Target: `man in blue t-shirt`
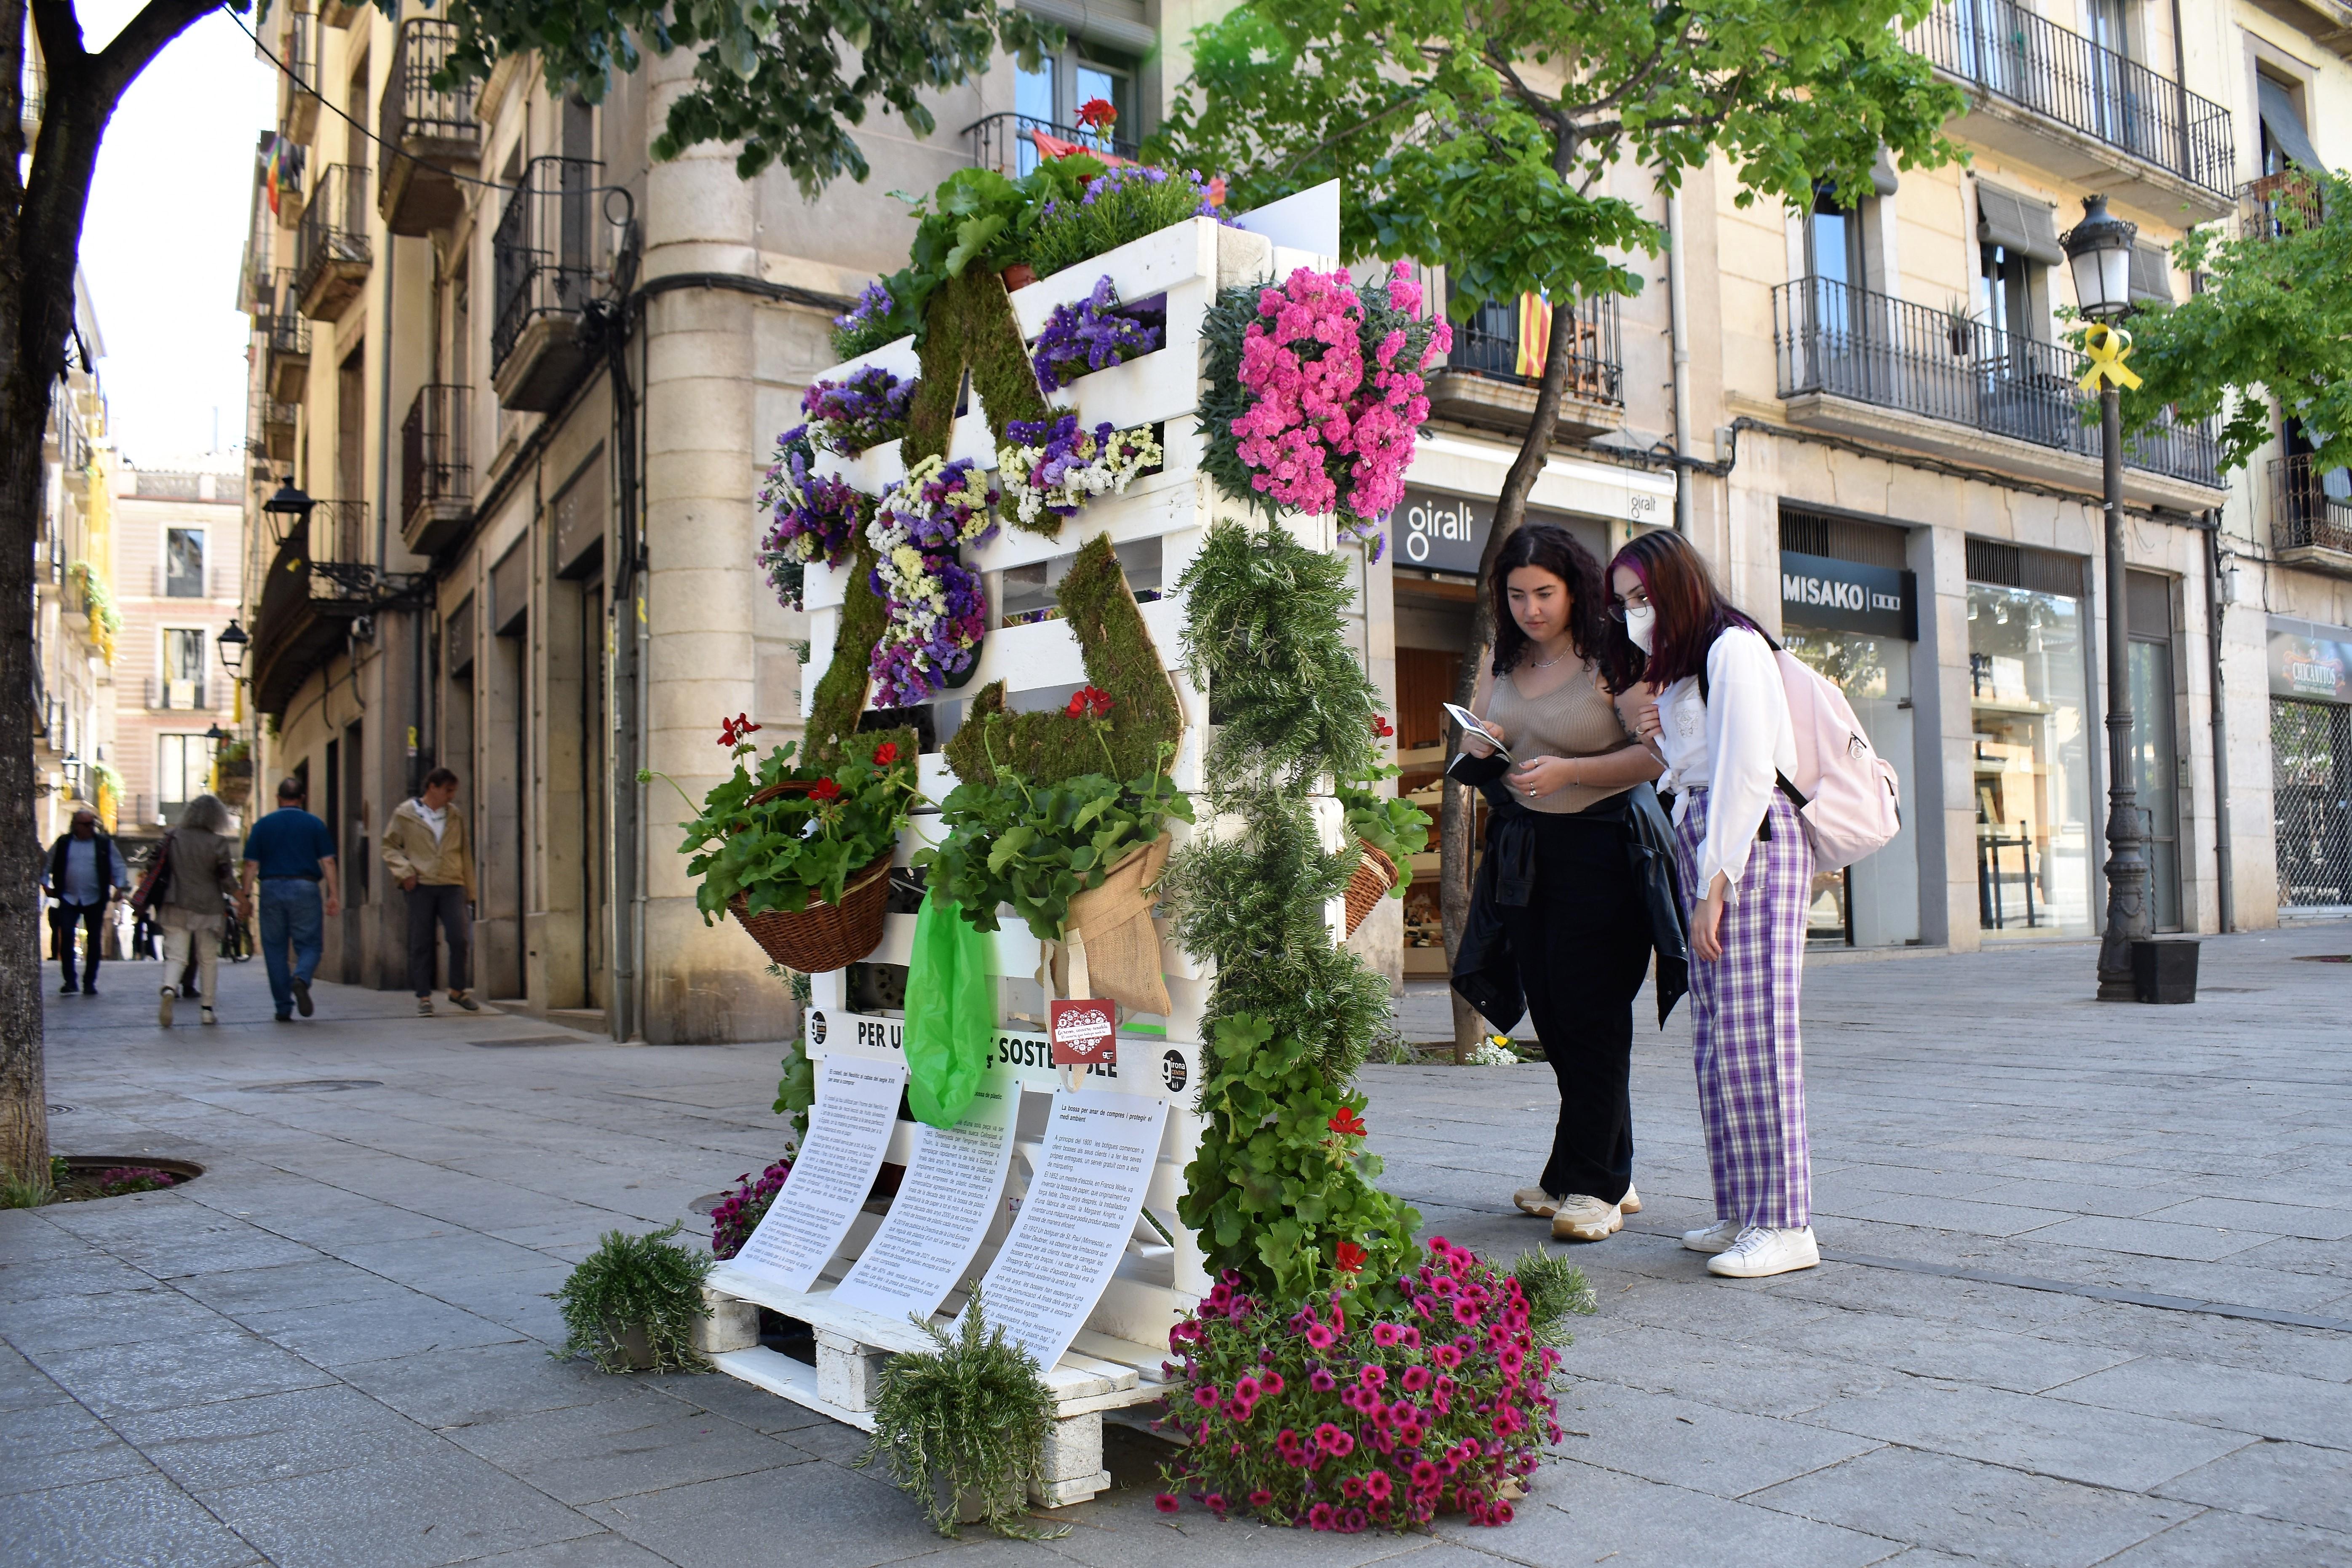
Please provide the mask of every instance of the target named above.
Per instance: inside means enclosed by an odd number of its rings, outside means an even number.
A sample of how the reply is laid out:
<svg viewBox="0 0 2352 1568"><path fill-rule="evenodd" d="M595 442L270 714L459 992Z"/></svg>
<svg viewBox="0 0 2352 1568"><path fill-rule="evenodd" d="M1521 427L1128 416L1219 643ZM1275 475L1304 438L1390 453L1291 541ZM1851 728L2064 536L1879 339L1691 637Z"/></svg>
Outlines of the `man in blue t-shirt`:
<svg viewBox="0 0 2352 1568"><path fill-rule="evenodd" d="M278 809L256 823L247 837L243 868L245 887L239 908L240 919L251 915L258 890L259 940L278 1021L289 1021L297 1009L306 1018L314 1013L310 984L322 951L323 918L341 912L333 837L326 825L305 809L307 792L301 779L289 776L277 789Z"/></svg>

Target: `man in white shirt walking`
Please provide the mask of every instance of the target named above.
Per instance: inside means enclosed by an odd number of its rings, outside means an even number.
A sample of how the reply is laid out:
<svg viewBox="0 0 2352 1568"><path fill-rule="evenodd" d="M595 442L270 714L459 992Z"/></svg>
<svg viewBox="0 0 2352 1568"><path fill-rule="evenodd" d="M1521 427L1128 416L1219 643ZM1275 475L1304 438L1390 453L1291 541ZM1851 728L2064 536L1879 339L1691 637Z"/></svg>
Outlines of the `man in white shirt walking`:
<svg viewBox="0 0 2352 1568"><path fill-rule="evenodd" d="M399 803L382 837L382 855L407 900L409 973L420 1016L433 1016L436 924L447 944L448 999L467 1012L479 1009L470 992L470 924L476 892L474 867L467 838L465 818L452 808L460 781L453 771L442 766L426 774L421 795Z"/></svg>

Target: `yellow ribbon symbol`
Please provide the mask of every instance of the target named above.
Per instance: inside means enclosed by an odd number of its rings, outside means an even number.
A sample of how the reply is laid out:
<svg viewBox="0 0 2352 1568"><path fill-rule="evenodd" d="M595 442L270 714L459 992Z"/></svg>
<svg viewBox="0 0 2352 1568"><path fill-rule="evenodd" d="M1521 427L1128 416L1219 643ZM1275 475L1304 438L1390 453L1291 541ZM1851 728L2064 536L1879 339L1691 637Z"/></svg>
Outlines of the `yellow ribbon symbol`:
<svg viewBox="0 0 2352 1568"><path fill-rule="evenodd" d="M2085 328L2084 346L2091 363L2077 384L2084 393L2097 393L2102 377L2117 388L2139 389L2143 380L2124 363L2132 349L2129 332L2118 327L2093 324Z"/></svg>

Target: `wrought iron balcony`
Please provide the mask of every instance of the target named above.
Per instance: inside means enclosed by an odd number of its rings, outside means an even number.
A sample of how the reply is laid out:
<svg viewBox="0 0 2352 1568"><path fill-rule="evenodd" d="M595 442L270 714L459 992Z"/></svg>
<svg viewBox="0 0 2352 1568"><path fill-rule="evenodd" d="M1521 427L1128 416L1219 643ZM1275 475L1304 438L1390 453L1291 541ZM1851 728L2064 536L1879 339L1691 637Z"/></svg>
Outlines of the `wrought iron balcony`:
<svg viewBox="0 0 2352 1568"><path fill-rule="evenodd" d="M299 409L297 404L269 399L265 390L257 405L256 412L263 450L274 461L287 461L293 458L298 429Z"/></svg>
<svg viewBox="0 0 2352 1568"><path fill-rule="evenodd" d="M320 170L298 226L294 283L301 314L315 320L337 320L364 285L372 265L372 243L369 231L368 172L364 165L337 164Z"/></svg>
<svg viewBox="0 0 2352 1568"><path fill-rule="evenodd" d="M2017 0L1946 0L1905 37L1906 46L1947 75L2225 199L2234 195L2234 137L2228 110L2092 39L2050 22Z"/></svg>
<svg viewBox="0 0 2352 1568"><path fill-rule="evenodd" d="M2093 404L2076 384L2087 361L2074 349L1995 330L1979 322L1828 279L1810 278L1776 287L1773 297L1778 390L1782 399L1825 394L2086 457L2096 457L2099 435L2085 415ZM2168 418L2126 445L2126 466L2219 489L2218 443L2210 426L2179 424Z"/></svg>
<svg viewBox="0 0 2352 1568"><path fill-rule="evenodd" d="M290 269L279 270L275 286L265 292L266 309L255 316L255 331L263 339L269 398L278 403L299 403L306 391L311 350L312 322L298 310Z"/></svg>
<svg viewBox="0 0 2352 1568"><path fill-rule="evenodd" d="M2282 552L2296 552L2300 564L2317 564L2352 575L2352 472L2344 468L2318 469L2308 454L2274 459L2269 464L2273 548Z"/></svg>
<svg viewBox="0 0 2352 1568"><path fill-rule="evenodd" d="M461 385L429 384L420 389L402 426L404 538L412 552L431 555L454 540L471 519L469 440L470 389Z"/></svg>
<svg viewBox="0 0 2352 1568"><path fill-rule="evenodd" d="M2317 226L2323 215L2317 184L2302 171L2291 169L2253 180L2239 186L2239 234L2244 239L2273 239L2292 228L2301 229Z"/></svg>
<svg viewBox="0 0 2352 1568"><path fill-rule="evenodd" d="M308 143L316 127L320 108L319 61L320 29L315 16L289 7L286 29L279 41L279 55L284 69L287 97L285 120L289 134L296 142Z"/></svg>
<svg viewBox="0 0 2352 1568"><path fill-rule="evenodd" d="M544 157L532 160L504 209L493 238L495 317L492 332L492 380L503 407L544 412L557 408L588 369L597 351L583 330L593 304L625 289L625 279L615 276L634 266L634 211L627 192L601 184L602 164L587 160Z"/></svg>
<svg viewBox="0 0 2352 1568"><path fill-rule="evenodd" d="M1453 346L1444 365L1427 377L1432 413L1436 416L1516 433L1525 432L1532 416L1540 381L1541 353L1532 353L1521 370L1520 307L1515 302L1484 302L1468 321L1453 324ZM1550 331L1565 336L1570 371L1556 431L1562 439L1581 438L1617 427L1623 415L1618 299L1605 294L1554 309Z"/></svg>
<svg viewBox="0 0 2352 1568"><path fill-rule="evenodd" d="M175 679L166 677L150 675L145 681L145 708L151 711L211 711L213 705L208 701L207 683L202 679Z"/></svg>
<svg viewBox="0 0 2352 1568"><path fill-rule="evenodd" d="M432 77L446 66L458 38L456 24L436 19L411 19L401 24L379 109L379 209L392 233L418 236L452 225L464 210L464 195L455 174L471 172L478 162L480 128L474 116L475 92L471 85L446 89L435 89Z"/></svg>
<svg viewBox="0 0 2352 1568"><path fill-rule="evenodd" d="M971 150L973 164L1015 179L1033 172L1047 152L1037 141L1041 135L1050 141L1125 159L1136 158L1139 144L1118 139L1108 133L1011 112L1001 112L985 117L964 129L962 133Z"/></svg>

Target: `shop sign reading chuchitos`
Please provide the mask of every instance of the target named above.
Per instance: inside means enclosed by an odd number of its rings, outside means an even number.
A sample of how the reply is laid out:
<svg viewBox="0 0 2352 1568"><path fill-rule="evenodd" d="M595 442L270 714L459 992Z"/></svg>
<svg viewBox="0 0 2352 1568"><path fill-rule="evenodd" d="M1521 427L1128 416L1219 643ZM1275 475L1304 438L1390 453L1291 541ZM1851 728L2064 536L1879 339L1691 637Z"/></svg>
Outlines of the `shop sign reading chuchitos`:
<svg viewBox="0 0 2352 1568"><path fill-rule="evenodd" d="M2267 641L2270 691L2273 697L2352 707L2352 627L2306 622L2273 616L2268 620Z"/></svg>
<svg viewBox="0 0 2352 1568"><path fill-rule="evenodd" d="M1916 581L1914 573L1783 550L1780 558L1783 623L1916 641L1917 637Z"/></svg>

